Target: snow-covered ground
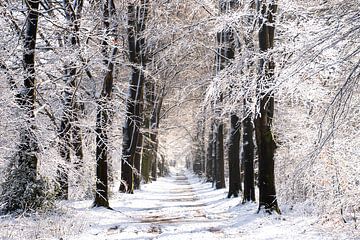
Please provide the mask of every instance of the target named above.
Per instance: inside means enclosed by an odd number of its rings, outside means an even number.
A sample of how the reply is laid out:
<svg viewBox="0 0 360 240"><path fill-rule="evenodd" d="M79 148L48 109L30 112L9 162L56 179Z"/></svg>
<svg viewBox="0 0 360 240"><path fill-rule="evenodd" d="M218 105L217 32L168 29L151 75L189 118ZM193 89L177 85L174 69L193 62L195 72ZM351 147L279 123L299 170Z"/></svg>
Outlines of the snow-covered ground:
<svg viewBox="0 0 360 240"><path fill-rule="evenodd" d="M205 239L310 239L358 239L355 231L340 231L327 227L321 226L317 217L306 216L295 211L284 211L281 216L277 215L256 214L257 204L240 204L240 198L226 199L226 189L214 190L210 183L204 183L186 171L173 169L169 177L161 178L151 184L143 185L141 190L132 195L118 194L109 203L114 210L100 208L94 209L89 207L92 201L65 202L61 210L51 215L41 215L28 218L22 217L12 218L4 215L0 220L0 239L70 239L74 240L147 239L194 239L198 240Z"/></svg>

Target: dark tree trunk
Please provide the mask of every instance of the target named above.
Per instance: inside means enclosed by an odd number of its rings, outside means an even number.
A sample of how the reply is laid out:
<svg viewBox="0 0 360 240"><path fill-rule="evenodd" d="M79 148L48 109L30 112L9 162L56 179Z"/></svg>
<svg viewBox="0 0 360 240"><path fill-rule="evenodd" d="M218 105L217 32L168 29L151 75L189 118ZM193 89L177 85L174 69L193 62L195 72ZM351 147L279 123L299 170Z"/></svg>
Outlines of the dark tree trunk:
<svg viewBox="0 0 360 240"><path fill-rule="evenodd" d="M244 168L244 186L243 199L243 203L251 201L255 201L255 197L254 174L254 148L253 133L254 129L253 124L253 116L250 111L246 111L250 107L248 101L244 98L244 118L242 122L243 128L243 134L242 139L243 137L242 143L243 141L242 148L243 148L242 155L242 161Z"/></svg>
<svg viewBox="0 0 360 240"><path fill-rule="evenodd" d="M243 119L242 123L243 127L242 146L243 151L242 152L241 163L243 168L244 176L244 186L243 203L251 201L255 201L255 192L254 169L254 151L255 147L254 142L254 132L253 113L251 108L252 96L245 94L243 102ZM247 88L251 85L255 78L254 73L254 68L255 62L250 60L246 67L250 73L244 87ZM245 47L251 51L255 51L255 48L252 35L253 35L253 29L245 33ZM250 7L252 12L249 16L247 20L248 27L253 25L255 14L255 1L252 1Z"/></svg>
<svg viewBox="0 0 360 240"><path fill-rule="evenodd" d="M216 125L215 130L216 128L215 159L215 186L217 189L221 188L225 188L224 163L224 155L223 132L223 125L222 121L219 117L221 112L221 110L218 105L215 110L217 116ZM218 47L216 55L216 73L217 75L220 71L229 66L230 62L234 57L233 36L232 31L228 29L225 29L217 34L217 41ZM238 1L234 0L228 1L220 0L220 13L226 13L235 9L238 5ZM220 93L220 97L217 100L220 106L223 100L223 93ZM232 180L237 180L236 176L232 176ZM240 186L240 180L239 178L237 185ZM240 175L240 170L235 174ZM236 143L231 143L232 146L236 145ZM233 181L233 187L235 184Z"/></svg>
<svg viewBox="0 0 360 240"><path fill-rule="evenodd" d="M258 148L259 164L259 212L262 208L267 212L271 213L273 211L280 213L276 197L274 173L274 154L276 146L273 135L272 128L272 119L274 111L274 97L272 92L268 88L264 91L262 86L266 86L272 82L274 77L274 63L271 57L263 56L260 60L258 86L258 93L260 94L259 105L259 111L260 111L255 120L255 124L256 140ZM273 1L267 4L265 1L258 1L258 10L261 14L259 21L260 25L259 36L259 46L261 54L265 55L266 52L273 47L274 39L274 16L277 7Z"/></svg>
<svg viewBox="0 0 360 240"><path fill-rule="evenodd" d="M139 133L137 147L135 154L134 165L135 170L134 175L134 189L140 189L141 175L141 160L142 152L143 134L141 133Z"/></svg>
<svg viewBox="0 0 360 240"><path fill-rule="evenodd" d="M157 180L158 160L158 144L159 146L158 137L158 130L160 122L160 114L164 97L165 95L165 87L163 87L157 94L155 99L154 106L151 116L150 121L151 127L150 140L151 138L152 149L151 147L152 152L151 157L152 157L151 162L152 163L151 176L152 180L155 181Z"/></svg>
<svg viewBox="0 0 360 240"><path fill-rule="evenodd" d="M152 156L151 163L151 177L152 181L156 181L157 179L157 175L158 165L157 160L158 162L157 154L158 146L157 135L156 133L152 133L151 135L152 151L151 158Z"/></svg>
<svg viewBox="0 0 360 240"><path fill-rule="evenodd" d="M141 166L141 174L143 179L145 183L149 183L150 181L151 163L151 156L152 152L150 148L151 148L150 138L149 133L145 133L143 142L144 141L142 157Z"/></svg>
<svg viewBox="0 0 360 240"><path fill-rule="evenodd" d="M153 151L152 152L151 133L151 116L155 103L155 90L154 83L151 79L147 79L145 83L145 91L144 115L143 128L145 129L144 136L144 140L142 157L141 170L141 174L145 183L149 183L150 181L151 169L151 162Z"/></svg>
<svg viewBox="0 0 360 240"><path fill-rule="evenodd" d="M242 189L241 187L240 174L240 163L239 159L240 143L240 121L238 117L234 114L231 115L230 137L228 154L229 160L229 187L228 198L234 197L238 197L239 193Z"/></svg>
<svg viewBox="0 0 360 240"><path fill-rule="evenodd" d="M241 183L240 164L239 152L240 150L240 136L241 126L239 118L234 111L230 115L230 137L228 153L229 161L229 187L228 198L232 197L230 196L238 197L239 193L242 189ZM231 64L230 60L234 59L235 55L235 51L234 34L231 29L224 32L223 40L225 44L224 49L225 58L224 63L226 66ZM225 11L229 11L234 10L237 6L237 1L232 0L225 8ZM231 93L233 90L233 86L231 86Z"/></svg>
<svg viewBox="0 0 360 240"><path fill-rule="evenodd" d="M110 125L112 112L111 103L113 83L113 75L115 58L118 50L115 45L107 62L106 60L107 66L100 98L97 103L96 132L96 178L97 176L96 187L95 200L93 204L94 207L104 207L109 208L108 193L108 162L109 158L108 141L108 129ZM113 0L107 0L103 6L104 24L108 34L110 31L109 17L116 15L116 12ZM116 32L116 24L115 22L112 31Z"/></svg>
<svg viewBox="0 0 360 240"><path fill-rule="evenodd" d="M145 38L141 35L145 29L145 24L148 12L148 0L141 0L141 6L137 6L133 4L128 4L128 34L129 56L129 61L133 64L132 69L128 96L126 104L126 118L123 130L123 144L121 164L121 183L119 189L119 191L127 193L133 193L134 184L133 180L134 178L133 174L134 160L137 142L142 121L141 116L141 105L144 80L144 69L146 65L145 44Z"/></svg>
<svg viewBox="0 0 360 240"><path fill-rule="evenodd" d="M213 173L214 165L213 151L214 143L214 124L212 120L210 123L210 127L208 143L207 156L207 162L206 167L207 181L209 181L213 182L214 177Z"/></svg>
<svg viewBox="0 0 360 240"><path fill-rule="evenodd" d="M224 148L223 137L224 139L223 132L223 123L219 122L216 126L216 147L215 158L216 166L215 173L216 177L215 188L217 189L226 188L225 184L224 165Z"/></svg>
<svg viewBox="0 0 360 240"><path fill-rule="evenodd" d="M213 156L213 152L214 132L214 128L213 130L214 125L212 121L210 123L210 129L209 134L207 151L206 160L206 178L208 182L212 182L214 177L213 174L213 165L214 161Z"/></svg>
<svg viewBox="0 0 360 240"><path fill-rule="evenodd" d="M27 121L26 125L22 126L20 130L20 142L18 156L19 166L24 169L27 178L29 176L29 181L34 182L36 179L37 160L38 145L36 137L33 132L36 128L34 121L35 87L35 52L38 20L39 16L38 10L39 6L39 0L30 1L28 0L26 3L28 10L28 17L26 22L25 31L23 62L25 74L24 85L24 89L20 94L20 98L19 102L26 115Z"/></svg>

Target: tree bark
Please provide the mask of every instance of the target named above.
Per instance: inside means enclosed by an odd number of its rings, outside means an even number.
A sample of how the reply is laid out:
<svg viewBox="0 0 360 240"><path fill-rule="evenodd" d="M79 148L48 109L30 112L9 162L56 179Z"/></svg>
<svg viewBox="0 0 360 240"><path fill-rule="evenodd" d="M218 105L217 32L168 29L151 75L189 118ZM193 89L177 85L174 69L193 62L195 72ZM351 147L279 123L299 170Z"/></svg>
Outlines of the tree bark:
<svg viewBox="0 0 360 240"><path fill-rule="evenodd" d="M145 38L141 35L145 29L145 24L148 13L148 0L142 0L140 7L133 4L128 4L128 35L129 55L129 59L132 64L131 71L132 71L131 76L128 96L126 104L126 118L123 130L123 144L121 164L121 183L119 189L119 191L126 193L133 193L134 184L133 179L134 179L133 172L135 152L139 134L140 127L142 122L141 115L141 105L144 82L144 69L146 65L145 44Z"/></svg>
<svg viewBox="0 0 360 240"><path fill-rule="evenodd" d="M23 126L20 131L20 156L19 161L20 165L24 164L32 180L36 179L37 158L36 153L38 150L38 143L33 131L36 127L34 121L35 96L36 98L35 90L36 86L35 81L35 51L37 36L37 30L39 14L38 12L40 0L27 0L26 3L28 11L28 17L26 22L23 60L25 73L24 86L24 90L20 94L20 102L28 119L26 126Z"/></svg>
<svg viewBox="0 0 360 240"><path fill-rule="evenodd" d="M213 172L213 166L214 162L213 153L214 135L214 124L212 120L210 123L210 129L209 133L208 142L206 161L206 178L208 182L213 182L214 177Z"/></svg>
<svg viewBox="0 0 360 240"><path fill-rule="evenodd" d="M273 46L274 42L274 19L277 7L274 0L269 2L258 0L258 10L261 14L259 20L260 27L259 34L259 43L260 53L264 55L260 60L258 86L258 94L260 94L259 105L259 112L255 120L255 124L256 140L258 148L259 164L259 211L262 209L269 213L275 211L280 214L276 196L274 172L274 154L276 146L273 135L272 128L272 120L274 112L274 98L273 93L268 86L273 80L274 76L274 69L275 65L271 57L265 55ZM264 90L264 84L266 93Z"/></svg>
<svg viewBox="0 0 360 240"><path fill-rule="evenodd" d="M221 109L218 105L215 110L216 118L217 116L215 130L216 132L215 137L216 141L215 154L215 186L217 189L221 188L225 188L224 163L224 156L223 133L223 128L224 124L220 118ZM231 30L225 29L217 33L217 41L218 47L216 55L216 74L227 67L231 64L230 60L234 58L233 38ZM234 0L228 1L220 0L220 13L226 13L235 9L239 1ZM221 105L223 101L223 94L222 92L217 100L218 104ZM234 146L238 143L230 143L230 145ZM234 180L237 178L233 175L232 180ZM236 185L234 182L232 186ZM239 161L238 159L234 161ZM238 174L240 175L240 171Z"/></svg>
<svg viewBox="0 0 360 240"><path fill-rule="evenodd" d="M222 122L218 122L216 126L216 150L215 154L216 168L216 174L215 172L216 177L215 188L217 189L226 188L225 184L224 165L224 148L223 137L224 139L223 132L223 124Z"/></svg>
<svg viewBox="0 0 360 240"><path fill-rule="evenodd" d="M253 116L248 109L250 108L249 103L245 98L244 101L244 118L242 122L243 127L242 146L243 149L242 154L242 160L244 168L244 184L243 199L243 203L251 201L255 201L255 197L254 174L254 147L253 134L254 130L253 123Z"/></svg>
<svg viewBox="0 0 360 240"><path fill-rule="evenodd" d="M242 190L240 178L240 162L239 158L240 146L240 131L241 131L239 118L234 114L231 115L230 137L228 153L229 161L229 187L228 198L234 197L238 197L240 191Z"/></svg>
<svg viewBox="0 0 360 240"><path fill-rule="evenodd" d="M151 158L152 160L151 154L153 154L152 148L151 137L150 139L151 129L151 114L152 114L155 103L155 88L154 83L151 78L146 80L145 85L145 95L144 93L145 98L144 107L144 115L143 128L145 129L143 141L143 148L141 168L141 174L145 183L149 183L151 179L150 180L151 170Z"/></svg>
<svg viewBox="0 0 360 240"><path fill-rule="evenodd" d="M140 189L141 175L141 165L142 147L143 139L143 135L140 131L138 138L137 146L135 154L134 166L135 170L134 175L134 189Z"/></svg>
<svg viewBox="0 0 360 240"><path fill-rule="evenodd" d="M113 74L116 54L118 50L117 46L114 46L109 58L106 62L107 66L100 98L97 101L96 132L96 178L97 176L95 199L93 205L95 207L103 207L110 208L108 198L108 161L109 157L108 142L108 131L111 121L112 109L111 105L113 82ZM116 14L115 6L112 0L108 0L104 2L103 8L104 24L108 35L111 31L116 32L116 23L114 23L113 29L110 29L109 18Z"/></svg>

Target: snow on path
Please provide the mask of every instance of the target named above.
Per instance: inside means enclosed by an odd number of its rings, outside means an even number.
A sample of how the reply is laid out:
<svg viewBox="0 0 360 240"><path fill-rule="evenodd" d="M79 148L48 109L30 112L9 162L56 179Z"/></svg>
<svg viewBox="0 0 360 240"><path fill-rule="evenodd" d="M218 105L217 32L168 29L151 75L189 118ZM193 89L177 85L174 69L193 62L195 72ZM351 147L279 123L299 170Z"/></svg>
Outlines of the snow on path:
<svg viewBox="0 0 360 240"><path fill-rule="evenodd" d="M87 226L82 234L65 237L62 239L106 240L119 239L159 239L163 240L188 239L205 240L218 239L352 239L345 233L328 233L317 227L317 218L299 216L289 213L281 216L256 214L257 204L239 205L240 198L226 199L226 189L214 190L210 183L202 183L199 179L184 171L176 170L169 177L161 178L151 184L143 185L141 190L132 195L118 194L110 204L115 211L104 209L90 209L83 206L90 202L77 202L73 204L78 212L77 218L82 219Z"/></svg>
<svg viewBox="0 0 360 240"><path fill-rule="evenodd" d="M282 216L272 215L256 214L257 204L253 203L244 205L240 204L241 198L226 199L228 189L214 190L210 183L204 183L197 177L185 171L173 169L171 175L149 184L143 185L141 190L137 190L134 194L115 194L109 204L115 210L110 210L102 208L90 208L92 201L68 201L58 202L60 209L47 213L39 213L29 216L0 216L0 240L25 240L39 239L74 240L145 240L149 239L188 240L248 239L253 240L270 239L298 239L302 240L313 239L327 240L336 239L360 239L360 231L340 224L335 229L333 223L325 227L321 225L318 218L306 216L298 210L284 211Z"/></svg>

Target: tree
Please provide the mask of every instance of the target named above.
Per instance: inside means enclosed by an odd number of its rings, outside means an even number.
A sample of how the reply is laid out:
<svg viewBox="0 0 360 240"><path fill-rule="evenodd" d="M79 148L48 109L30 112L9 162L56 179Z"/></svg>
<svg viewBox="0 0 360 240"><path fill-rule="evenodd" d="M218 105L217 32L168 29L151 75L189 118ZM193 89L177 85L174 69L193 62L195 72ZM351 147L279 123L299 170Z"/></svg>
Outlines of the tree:
<svg viewBox="0 0 360 240"><path fill-rule="evenodd" d="M1 201L4 212L25 211L40 208L49 203L47 197L48 188L45 181L37 175L38 156L39 148L36 133L37 125L36 127L34 109L35 109L36 87L35 50L36 52L37 33L39 14L39 10L40 0L27 0L25 2L27 9L27 16L25 28L23 58L24 78L23 87L17 95L17 100L23 115L24 121L20 126L19 133L20 137L16 152L11 161L8 172L2 185Z"/></svg>
<svg viewBox="0 0 360 240"><path fill-rule="evenodd" d="M259 45L261 56L259 66L259 76L257 85L257 89L259 97L258 104L258 111L255 121L255 128L259 162L259 184L259 211L264 208L265 211L270 213L274 211L280 213L276 197L274 171L274 154L276 146L272 130L272 122L274 111L274 98L273 93L270 87L272 80L273 82L275 64L268 51L274 46L274 29L275 15L277 8L276 2L272 0L268 2L264 0L257 0L257 7L259 14L260 12L259 19L260 28L259 31Z"/></svg>
<svg viewBox="0 0 360 240"><path fill-rule="evenodd" d="M239 158L240 150L240 142L241 122L239 118L236 114L231 114L230 138L229 145L228 153L229 155L229 187L228 198L231 198L231 196L238 197L240 191L242 190L240 178L240 162Z"/></svg>
<svg viewBox="0 0 360 240"><path fill-rule="evenodd" d="M121 161L121 182L119 190L122 192L133 193L133 170L134 160L141 122L141 109L144 80L145 80L144 71L146 64L145 39L142 34L145 29L145 24L148 14L148 0L141 0L140 7L132 3L128 5L128 34L129 56L129 60L132 64L131 69L131 74L128 97L126 103L126 117L123 129L123 145Z"/></svg>
<svg viewBox="0 0 360 240"><path fill-rule="evenodd" d="M82 139L81 130L78 126L78 112L80 107L76 97L76 92L78 88L79 82L78 80L76 63L72 61L64 66L64 75L63 79L66 85L63 94L63 111L58 135L61 141L59 145L61 157L69 164L71 163L71 149L73 149L79 161L76 167L77 169L83 160ZM70 30L64 40L65 45L72 51L76 51L79 46L78 32L80 25L80 18L83 1L79 0L75 1L74 6L67 0L63 0L65 15ZM60 185L60 188L57 194L60 199L68 199L68 190L69 186L68 179L68 173L69 169L65 166L59 165L58 181Z"/></svg>
<svg viewBox="0 0 360 240"><path fill-rule="evenodd" d="M109 208L108 195L108 130L111 120L111 116L112 112L111 107L111 103L113 84L113 75L115 58L118 50L117 45L113 46L109 57L105 58L106 70L100 97L97 101L96 131L96 173L97 180L96 181L96 188L95 199L93 205L95 207L104 207ZM117 14L113 0L106 0L103 5L103 12L104 26L107 34L106 38L102 42L104 50L109 44L110 40L109 37L111 33L114 37L114 41L116 44L117 36L116 32L117 25L114 16Z"/></svg>
<svg viewBox="0 0 360 240"><path fill-rule="evenodd" d="M220 120L221 109L219 105L221 105L224 97L222 92L220 92L217 100L216 101L215 114L216 114L214 130L215 130L214 137L215 135L215 157L214 168L215 186L217 189L221 188L225 188L224 163L224 152L223 133L224 125L221 119ZM230 29L223 29L222 31L217 33L217 42L218 46L216 56L216 74L225 69L230 64L229 60L234 58L234 48L230 46L233 44L233 37ZM237 1L226 1L220 0L220 13L227 13L237 5ZM232 182L231 191L230 196L237 193L236 192L235 188L237 188L233 181ZM235 161L236 155L232 152L230 157L235 157L231 161L230 165L233 167L237 164L233 162ZM238 146L239 142L232 142L230 147L235 151L236 146ZM232 175L232 180L236 180L236 176ZM234 131L233 133L239 134L239 132ZM239 162L238 157L237 158L237 162ZM237 186L239 187L239 183Z"/></svg>
<svg viewBox="0 0 360 240"><path fill-rule="evenodd" d="M234 197L238 197L240 191L242 190L240 174L240 156L239 158L240 150L241 121L234 110L230 114L230 136L228 149L229 169L229 185L228 198ZM234 35L233 30L230 25L225 33L226 48L224 57L229 61L234 60L235 54L235 50ZM230 12L236 9L238 4L238 0L233 0L225 4L227 4L225 11ZM230 95L233 90L231 86Z"/></svg>
<svg viewBox="0 0 360 240"><path fill-rule="evenodd" d="M254 130L253 121L253 117L250 107L249 101L245 97L244 102L244 118L242 122L243 129L242 142L242 160L244 168L244 182L243 199L243 203L250 201L255 201L255 197L254 174L254 145L253 134Z"/></svg>
<svg viewBox="0 0 360 240"><path fill-rule="evenodd" d="M242 136L242 151L241 160L243 168L244 178L243 203L250 201L255 201L255 194L254 171L254 136L254 128L252 103L253 93L251 85L255 80L254 68L255 64L251 57L252 56L246 56L248 60L248 64L245 67L248 73L246 77L245 83L243 85L243 89L250 89L249 93L244 94L243 105L243 116L242 125L243 129ZM246 31L245 30L244 42L245 47L248 53L254 53L255 49L254 43L252 38L253 32L251 25L253 21L255 13L255 1L250 1L248 9L247 9L250 13L248 18L246 22L247 29L251 29Z"/></svg>
<svg viewBox="0 0 360 240"><path fill-rule="evenodd" d="M207 145L206 164L206 178L208 182L213 182L214 174L213 176L213 172L214 166L213 168L214 160L213 150L214 144L214 128L213 130L214 124L212 120L210 120L210 126L208 140Z"/></svg>

